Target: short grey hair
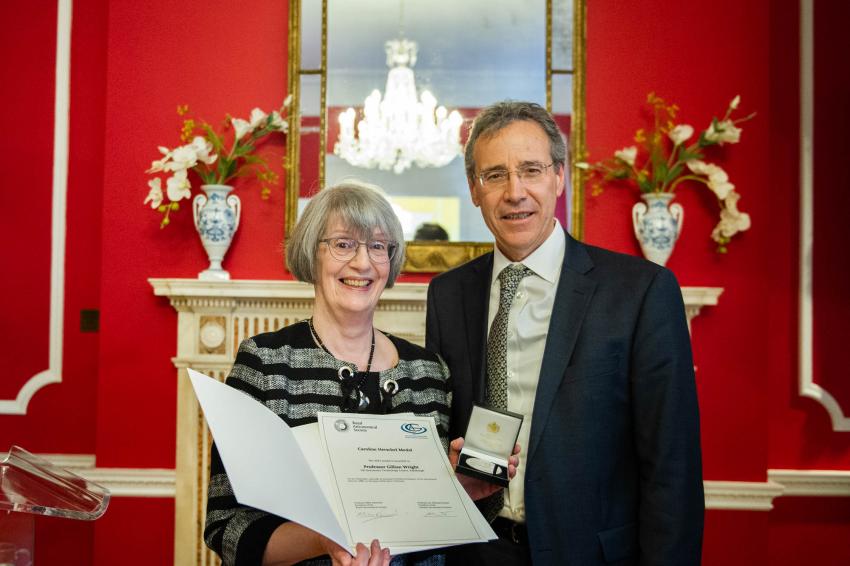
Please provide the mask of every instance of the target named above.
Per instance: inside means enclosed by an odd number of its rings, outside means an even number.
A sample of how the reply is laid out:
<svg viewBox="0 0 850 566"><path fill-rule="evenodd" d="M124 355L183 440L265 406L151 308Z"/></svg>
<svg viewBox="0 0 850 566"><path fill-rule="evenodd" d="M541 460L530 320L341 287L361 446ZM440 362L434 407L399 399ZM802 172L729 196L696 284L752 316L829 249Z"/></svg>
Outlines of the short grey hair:
<svg viewBox="0 0 850 566"><path fill-rule="evenodd" d="M474 148L479 139L490 137L516 121L527 121L538 124L544 131L550 142L550 154L553 164L564 166L566 162L566 144L563 135L551 114L538 104L530 102L514 101L507 100L493 104L485 108L476 116L471 127L469 136L465 146L464 154L466 173L468 179L473 183L475 176Z"/></svg>
<svg viewBox="0 0 850 566"><path fill-rule="evenodd" d="M392 288L404 262L405 245L402 226L391 206L378 187L357 181L347 181L320 191L312 197L286 242L286 264L289 271L300 281L314 284L317 271L317 255L319 244L330 221L336 217L359 238L365 241L372 237L376 227L398 246L390 263L390 270L386 288Z"/></svg>

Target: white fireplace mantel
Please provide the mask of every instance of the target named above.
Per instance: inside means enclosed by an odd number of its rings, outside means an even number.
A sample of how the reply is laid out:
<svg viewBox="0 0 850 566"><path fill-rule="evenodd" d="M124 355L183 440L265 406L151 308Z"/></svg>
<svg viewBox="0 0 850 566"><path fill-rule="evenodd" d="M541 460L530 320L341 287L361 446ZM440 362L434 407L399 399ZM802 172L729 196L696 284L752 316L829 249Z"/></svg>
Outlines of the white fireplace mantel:
<svg viewBox="0 0 850 566"><path fill-rule="evenodd" d="M195 279L151 278L154 295L167 297L178 314L177 354L172 360L177 369L177 432L175 520L175 564L215 565L219 561L202 542L208 474L210 438L184 369L189 367L224 381L242 340L262 332L274 330L311 316L314 295L313 286L294 281L235 280L227 281L203 281ZM375 314L375 326L415 343L424 344L427 283L400 283L384 292ZM689 327L703 306L717 305L722 288L685 286L682 290Z"/></svg>

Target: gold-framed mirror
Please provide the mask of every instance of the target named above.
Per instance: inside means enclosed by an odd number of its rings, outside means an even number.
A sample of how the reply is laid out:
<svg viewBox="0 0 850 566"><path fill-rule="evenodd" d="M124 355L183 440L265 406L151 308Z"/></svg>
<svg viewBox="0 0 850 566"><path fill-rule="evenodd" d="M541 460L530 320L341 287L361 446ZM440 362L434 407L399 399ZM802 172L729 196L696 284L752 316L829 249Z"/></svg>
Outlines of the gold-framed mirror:
<svg viewBox="0 0 850 566"><path fill-rule="evenodd" d="M441 272L461 264L492 249L492 238L469 197L460 146L465 141L468 123L481 107L502 99L531 100L547 107L567 134L571 156L584 154L584 86L585 0L477 0L466 2L451 0L289 0L289 89L292 99L287 140L287 169L285 229L288 234L309 197L322 187L353 177L382 187L401 218L408 244L404 273ZM357 128L338 120L346 111L358 121L368 114L370 95L385 98L390 88L411 91L389 83L398 66L404 67L417 100L427 90L446 111L435 119L436 128L418 133L403 143L421 148L404 160L400 157L409 147L394 148L390 162L376 150L381 144L363 148ZM568 164L566 193L558 211L573 235L581 239L583 228L583 182L578 171ZM454 110L464 118L459 140L446 133ZM428 137L439 129L440 136Z"/></svg>

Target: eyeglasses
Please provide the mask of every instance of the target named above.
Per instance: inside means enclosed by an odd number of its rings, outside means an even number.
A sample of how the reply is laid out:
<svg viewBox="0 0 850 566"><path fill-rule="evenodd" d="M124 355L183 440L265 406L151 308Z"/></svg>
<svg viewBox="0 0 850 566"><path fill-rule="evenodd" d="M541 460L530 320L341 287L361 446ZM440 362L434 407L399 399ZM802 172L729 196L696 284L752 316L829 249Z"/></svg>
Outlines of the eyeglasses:
<svg viewBox="0 0 850 566"><path fill-rule="evenodd" d="M527 186L531 186L535 185L543 180L547 169L553 166L554 162L547 165L540 163L529 163L522 165L514 170L500 169L494 169L482 172L478 175L478 179L482 187L487 190L503 189L509 182L510 174L514 173L520 182Z"/></svg>
<svg viewBox="0 0 850 566"><path fill-rule="evenodd" d="M376 263L387 263L393 258L398 247L396 242L381 240L370 240L366 242L361 242L351 238L326 238L318 241L327 245L332 257L340 261L349 261L354 258L358 250L361 245L365 246L368 255L371 260Z"/></svg>

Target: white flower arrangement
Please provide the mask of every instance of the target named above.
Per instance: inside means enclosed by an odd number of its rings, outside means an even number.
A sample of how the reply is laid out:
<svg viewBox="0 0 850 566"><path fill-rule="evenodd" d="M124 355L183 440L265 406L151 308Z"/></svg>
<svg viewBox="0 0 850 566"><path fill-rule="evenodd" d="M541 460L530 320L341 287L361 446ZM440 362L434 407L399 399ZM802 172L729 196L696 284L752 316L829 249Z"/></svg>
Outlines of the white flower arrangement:
<svg viewBox="0 0 850 566"><path fill-rule="evenodd" d="M643 148L644 160L638 164L639 146L634 145L615 151L613 157L596 163L579 162L574 166L601 176L602 181L620 180L633 182L642 193L673 193L679 184L686 181L694 181L705 185L716 195L720 208L720 220L710 235L717 244L718 252L725 253L733 235L751 228L751 220L749 214L739 211L737 205L740 195L726 173L720 166L703 161L705 148L715 145L734 144L740 142L742 129L736 125L752 118L754 113L739 119L732 119L732 114L739 106L741 96L735 96L722 119L713 118L710 124L692 144L686 145L696 131L689 124L675 124L674 120L679 109L675 104L669 104L651 92L646 99L653 109L654 125L650 132L639 128L633 140ZM601 186L596 184L593 191L595 195L601 193Z"/></svg>
<svg viewBox="0 0 850 566"><path fill-rule="evenodd" d="M274 134L286 135L288 125L284 117L292 97L287 97L280 109L268 114L258 108L253 109L248 120L226 117L224 128L225 134L221 135L207 122L196 123L191 117L184 118L180 139L186 144L172 149L162 146L158 148L163 157L153 161L146 173L167 175L165 194L162 189L162 178L157 176L148 181L149 192L143 202L162 214L160 227L164 229L170 222L170 214L179 210L179 200L192 198L189 171L194 171L200 178L203 184L225 184L233 178L253 171L260 183L262 197L267 199L271 191L270 186L277 183L278 177L268 166L264 159L254 153L262 139ZM232 142L228 150L225 146L226 131L233 128ZM189 107L179 106L178 111L179 116L186 116Z"/></svg>

